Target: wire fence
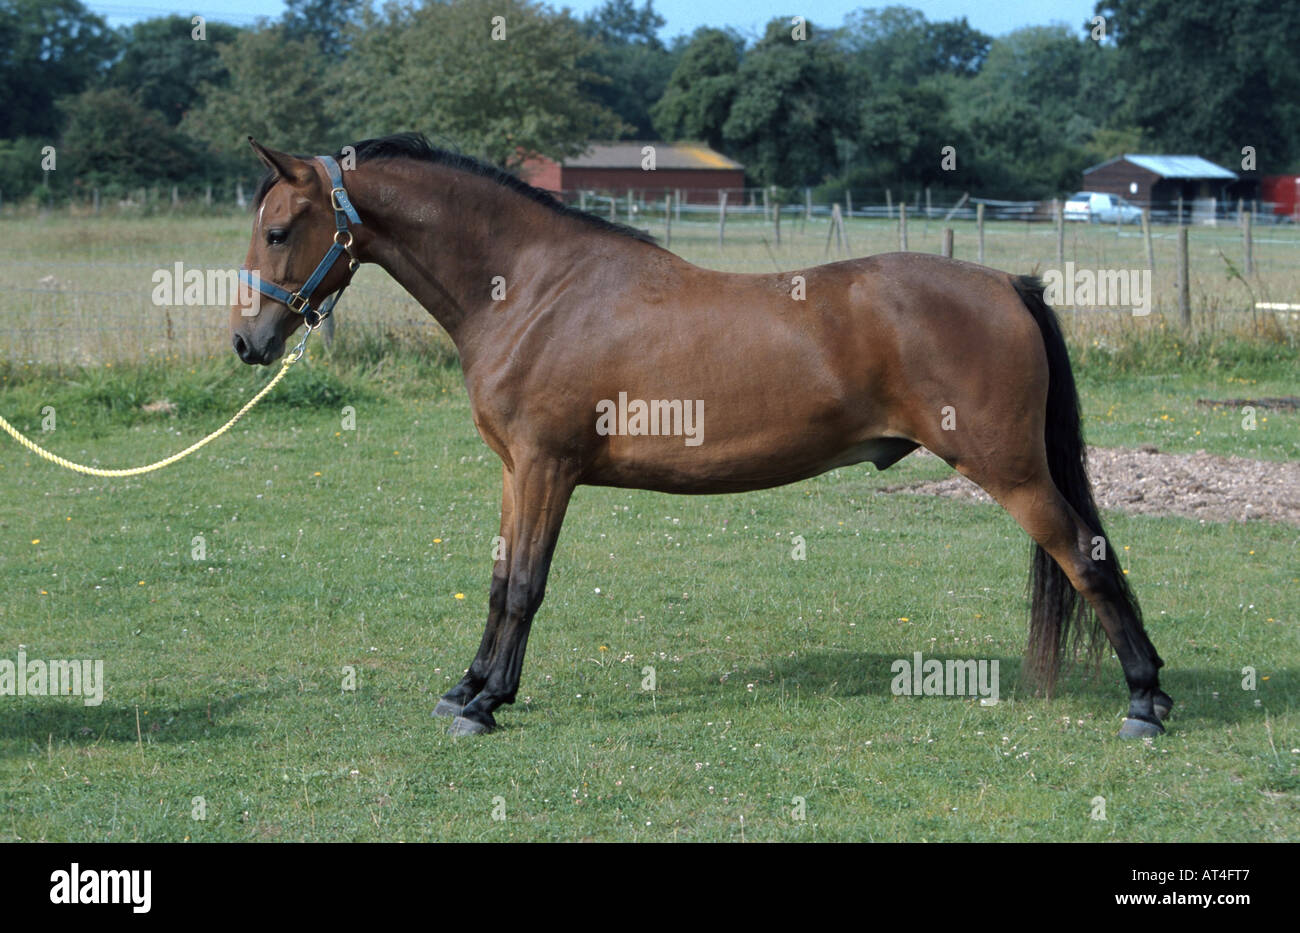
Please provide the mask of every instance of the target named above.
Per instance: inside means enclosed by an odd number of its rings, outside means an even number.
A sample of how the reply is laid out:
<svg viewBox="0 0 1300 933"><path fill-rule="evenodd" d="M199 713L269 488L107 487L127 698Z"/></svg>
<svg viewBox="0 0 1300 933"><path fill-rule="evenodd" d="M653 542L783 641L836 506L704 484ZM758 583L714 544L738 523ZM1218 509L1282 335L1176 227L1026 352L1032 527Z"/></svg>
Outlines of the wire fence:
<svg viewBox="0 0 1300 933"><path fill-rule="evenodd" d="M1064 201L999 201L960 196L942 205L912 196L907 203L854 203L851 195L833 202L778 203L770 189L737 189L714 193L714 204L635 192L569 192L565 199L593 213L648 230L663 244L698 265L738 272L769 272L803 268L826 261L903 249L948 254L1012 272L1040 274L1068 263L1100 269L1148 269L1152 274L1153 305L1157 310L1242 311L1264 307L1291 322L1300 308L1300 232L1292 224L1256 228L1254 204L1219 205L1196 216L1188 206L1183 219L1203 218L1190 230L1155 211L1109 223L1066 220ZM0 358L19 365L69 364L92 365L151 358L178 360L229 354L229 299L205 304L158 298L156 279L179 263L185 270L230 270L246 253L250 221L247 214L207 215L175 211L142 218L103 208L98 216L81 205L16 220L0 254ZM338 316L341 330L445 345L446 339L429 314L376 267L363 267ZM0 229L11 220L0 214Z"/></svg>

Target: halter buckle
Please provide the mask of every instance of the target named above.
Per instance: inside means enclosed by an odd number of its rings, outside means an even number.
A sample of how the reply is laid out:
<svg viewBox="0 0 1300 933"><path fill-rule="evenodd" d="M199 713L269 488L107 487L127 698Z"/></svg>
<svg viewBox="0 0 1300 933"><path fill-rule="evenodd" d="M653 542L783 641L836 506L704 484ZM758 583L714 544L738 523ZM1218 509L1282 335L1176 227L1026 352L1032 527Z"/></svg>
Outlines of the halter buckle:
<svg viewBox="0 0 1300 933"><path fill-rule="evenodd" d="M296 292L290 295L287 305L292 312L301 315L305 316L307 310L310 306L310 301L308 297L304 296Z"/></svg>
<svg viewBox="0 0 1300 933"><path fill-rule="evenodd" d="M348 209L349 203L346 190L341 186L336 186L331 189L331 200L334 211L339 212L346 213ZM342 202L340 200L341 196Z"/></svg>

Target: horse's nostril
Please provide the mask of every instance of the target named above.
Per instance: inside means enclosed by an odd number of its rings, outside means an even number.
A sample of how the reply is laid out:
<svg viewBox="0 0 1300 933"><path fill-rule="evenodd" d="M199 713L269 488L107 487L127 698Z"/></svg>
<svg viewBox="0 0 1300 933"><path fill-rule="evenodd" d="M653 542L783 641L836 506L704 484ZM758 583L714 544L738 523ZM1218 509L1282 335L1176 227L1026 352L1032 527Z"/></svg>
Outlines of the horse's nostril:
<svg viewBox="0 0 1300 933"><path fill-rule="evenodd" d="M236 334L233 338L233 348L241 360L246 360L249 350L248 344L241 335Z"/></svg>

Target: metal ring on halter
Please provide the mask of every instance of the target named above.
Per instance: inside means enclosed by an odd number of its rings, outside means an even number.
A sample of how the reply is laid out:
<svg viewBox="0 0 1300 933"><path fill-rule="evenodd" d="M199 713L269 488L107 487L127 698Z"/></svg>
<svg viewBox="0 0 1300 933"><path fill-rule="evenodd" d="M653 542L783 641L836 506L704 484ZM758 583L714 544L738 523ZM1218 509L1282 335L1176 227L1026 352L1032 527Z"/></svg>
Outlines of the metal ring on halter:
<svg viewBox="0 0 1300 933"><path fill-rule="evenodd" d="M305 331L301 340L291 353L290 357L286 361L286 365L298 362L304 356L306 343L308 338L317 325L307 321Z"/></svg>

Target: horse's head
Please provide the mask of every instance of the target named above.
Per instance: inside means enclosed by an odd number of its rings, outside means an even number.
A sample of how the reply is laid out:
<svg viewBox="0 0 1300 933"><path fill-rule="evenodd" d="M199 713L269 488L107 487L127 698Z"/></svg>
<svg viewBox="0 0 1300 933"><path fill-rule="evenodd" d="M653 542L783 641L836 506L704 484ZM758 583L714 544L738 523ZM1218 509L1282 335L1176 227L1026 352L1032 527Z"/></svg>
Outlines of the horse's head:
<svg viewBox="0 0 1300 933"><path fill-rule="evenodd" d="M352 254L352 233L347 218L358 221L345 192L340 195L342 181L331 181L330 173L339 171L318 160L307 160L263 147L250 137L250 145L275 178L258 206L245 268L253 276L231 310L232 344L240 359L249 364L267 364L282 356L287 340L305 320L314 323L321 302L347 284L355 267Z"/></svg>

